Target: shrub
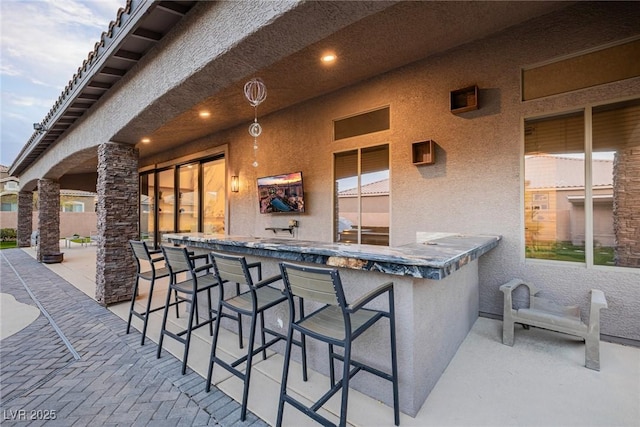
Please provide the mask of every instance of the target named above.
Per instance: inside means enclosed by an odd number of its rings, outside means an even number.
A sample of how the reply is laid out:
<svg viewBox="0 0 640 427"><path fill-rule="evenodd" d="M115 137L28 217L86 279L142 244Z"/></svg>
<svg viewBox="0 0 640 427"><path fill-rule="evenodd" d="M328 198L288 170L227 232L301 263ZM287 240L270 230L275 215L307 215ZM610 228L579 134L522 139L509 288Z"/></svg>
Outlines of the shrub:
<svg viewBox="0 0 640 427"><path fill-rule="evenodd" d="M2 241L11 240L16 240L17 236L17 234L16 229L10 228L4 228L0 229L0 238Z"/></svg>

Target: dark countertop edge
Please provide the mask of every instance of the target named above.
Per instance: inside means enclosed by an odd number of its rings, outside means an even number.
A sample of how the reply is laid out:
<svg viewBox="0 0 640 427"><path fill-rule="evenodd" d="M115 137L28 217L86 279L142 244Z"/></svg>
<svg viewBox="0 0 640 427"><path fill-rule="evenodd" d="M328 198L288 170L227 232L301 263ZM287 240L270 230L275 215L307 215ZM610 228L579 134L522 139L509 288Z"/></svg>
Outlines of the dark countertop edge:
<svg viewBox="0 0 640 427"><path fill-rule="evenodd" d="M329 265L339 267L371 271L376 271L389 274L439 280L449 275L496 247L501 240L501 236L460 236L464 237L482 238L486 241L467 250L457 253L444 261L440 261L426 257L422 259L410 254L408 258L402 258L402 251L414 251L421 248L420 244L410 244L392 248L386 247L380 247L400 252L400 255L393 256L378 254L357 252L349 253L349 245L340 248L341 253L336 249L305 246L296 246L296 242L313 243L309 241L300 241L285 239L275 247L273 239L267 238L256 238L236 236L194 235L175 233L170 233L168 239L176 243L215 250L224 250L243 254ZM320 245L324 244L330 245L335 243L321 242L316 242ZM289 257L281 255L285 253L297 254ZM445 237L439 240L446 243L449 238ZM352 245L360 248L364 245Z"/></svg>

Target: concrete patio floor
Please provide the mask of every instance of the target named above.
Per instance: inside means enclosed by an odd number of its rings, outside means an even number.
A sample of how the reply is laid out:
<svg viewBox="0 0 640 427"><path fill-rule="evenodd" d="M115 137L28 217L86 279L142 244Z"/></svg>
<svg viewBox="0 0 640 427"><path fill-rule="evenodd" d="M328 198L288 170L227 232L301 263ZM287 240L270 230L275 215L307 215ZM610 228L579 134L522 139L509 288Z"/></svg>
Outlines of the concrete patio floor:
<svg viewBox="0 0 640 427"><path fill-rule="evenodd" d="M527 331L517 328L514 348L501 344L501 321L484 318L479 318L415 419L402 413L401 426L640 426L640 349L601 341L601 372L595 372L584 367L584 344L578 339L534 328ZM271 425L275 423L283 356L272 352L264 362L259 357L254 369L249 400L249 410ZM49 269L94 299L95 288L95 246L83 247L77 245L65 249L64 263L46 265ZM350 391L349 410L349 424L356 426L393 425L392 409L360 393ZM188 359L190 368L205 377L211 340L206 330L198 330ZM325 390L329 378L313 372L308 383L301 382L299 366L291 366L291 383L298 394L310 399ZM218 368L214 373L214 385L234 399L240 400L242 382ZM310 420L288 406L285 412L285 425L314 425ZM222 351L231 354L238 353L235 334L227 333L221 340ZM156 311L151 320L147 338L157 343L161 313ZM129 304L121 303L108 308L125 321ZM340 400L334 398L329 403L325 415L335 418ZM183 350L171 340L165 340L165 348L180 358ZM3 309L0 315L3 325L10 313L5 308L3 295ZM16 315L27 319L28 311L19 311ZM158 301L165 300L161 292L157 292ZM35 255L34 249L24 249L28 254ZM144 289L138 299L147 298ZM133 326L141 329L141 322L136 321Z"/></svg>

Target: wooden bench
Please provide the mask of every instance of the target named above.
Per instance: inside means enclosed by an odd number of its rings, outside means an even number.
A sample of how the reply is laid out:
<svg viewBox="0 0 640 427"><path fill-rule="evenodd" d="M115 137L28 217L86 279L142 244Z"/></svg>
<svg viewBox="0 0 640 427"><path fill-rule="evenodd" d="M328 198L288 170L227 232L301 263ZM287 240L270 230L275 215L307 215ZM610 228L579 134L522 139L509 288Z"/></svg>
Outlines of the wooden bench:
<svg viewBox="0 0 640 427"><path fill-rule="evenodd" d="M599 290L592 289L589 322L588 326L580 319L580 310L578 306L562 306L546 299L535 296L540 290L520 279L514 279L499 288L504 294L503 344L513 346L514 342L514 327L515 323L537 327L580 337L585 340L585 367L600 371L599 351L600 331L600 309L607 308L607 302L604 293ZM528 308L513 309L512 292L521 285L526 286L529 290L530 303Z"/></svg>

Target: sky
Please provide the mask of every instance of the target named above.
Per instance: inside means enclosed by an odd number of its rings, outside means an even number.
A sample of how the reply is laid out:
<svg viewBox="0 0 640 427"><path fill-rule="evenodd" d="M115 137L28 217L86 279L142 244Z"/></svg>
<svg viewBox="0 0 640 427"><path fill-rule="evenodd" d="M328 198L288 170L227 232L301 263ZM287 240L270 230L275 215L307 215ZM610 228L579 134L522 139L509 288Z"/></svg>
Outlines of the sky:
<svg viewBox="0 0 640 427"><path fill-rule="evenodd" d="M108 30L109 23L116 19L118 9L125 6L127 0L0 0L0 87L1 91L0 110L1 118L0 165L10 166L33 133L33 124L41 122L48 113L64 89L100 38L102 33Z"/></svg>

